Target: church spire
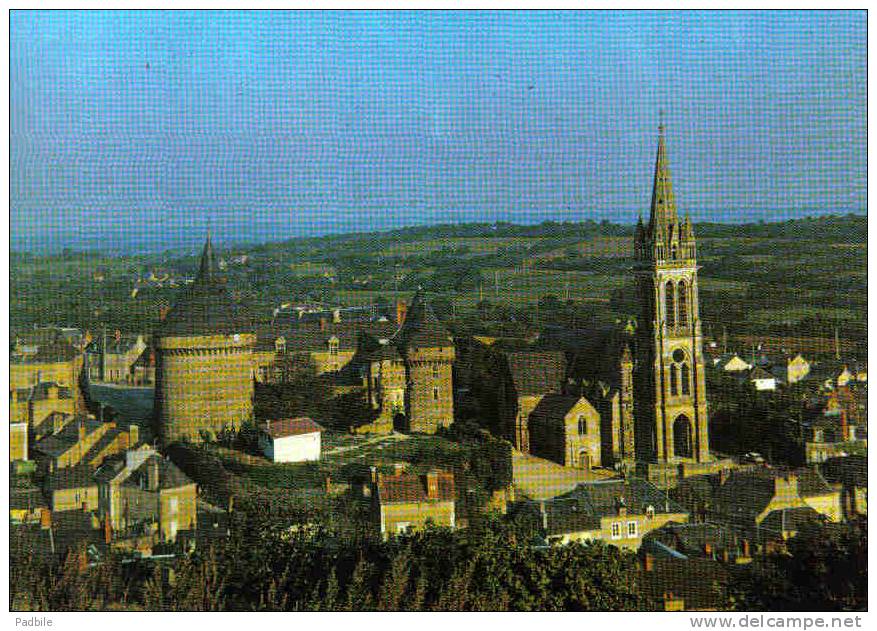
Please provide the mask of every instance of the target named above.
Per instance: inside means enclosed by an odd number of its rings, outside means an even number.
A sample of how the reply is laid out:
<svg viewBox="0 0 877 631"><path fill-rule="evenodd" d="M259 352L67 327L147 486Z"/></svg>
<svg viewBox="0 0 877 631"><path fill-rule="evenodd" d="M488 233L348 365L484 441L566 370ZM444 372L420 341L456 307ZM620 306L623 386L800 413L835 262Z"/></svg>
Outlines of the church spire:
<svg viewBox="0 0 877 631"><path fill-rule="evenodd" d="M658 227L658 232L669 233L668 227L678 225L678 218L667 156L664 132L665 128L663 120L659 126L659 136L655 167L649 228L653 235Z"/></svg>
<svg viewBox="0 0 877 631"><path fill-rule="evenodd" d="M210 230L208 230L204 247L202 252L199 270L197 278L197 282L210 282L215 279L217 274L215 258L212 243Z"/></svg>

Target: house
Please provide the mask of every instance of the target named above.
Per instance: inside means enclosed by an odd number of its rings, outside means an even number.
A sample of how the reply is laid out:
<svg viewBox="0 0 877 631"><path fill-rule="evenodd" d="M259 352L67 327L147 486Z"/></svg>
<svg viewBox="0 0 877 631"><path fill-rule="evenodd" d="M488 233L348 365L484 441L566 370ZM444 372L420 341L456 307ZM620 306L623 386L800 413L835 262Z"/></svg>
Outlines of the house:
<svg viewBox="0 0 877 631"><path fill-rule="evenodd" d="M714 359L714 367L725 372L739 373L751 370L753 366L744 360L736 353L727 353L720 355Z"/></svg>
<svg viewBox="0 0 877 631"><path fill-rule="evenodd" d="M566 544L576 541L600 540L620 548L637 550L646 534L671 522L683 523L689 520L689 512L668 498L666 494L647 481L637 478L629 478L621 480L606 480L579 484L572 492L538 504L548 543Z"/></svg>
<svg viewBox="0 0 877 631"><path fill-rule="evenodd" d="M83 354L72 345L61 338L54 341L27 348L27 352L10 353L10 391L23 391L43 382L57 384L58 386L68 388L73 400L74 410L85 411L80 409L79 377L83 366ZM26 396L20 394L15 400L20 404L26 400Z"/></svg>
<svg viewBox="0 0 877 631"><path fill-rule="evenodd" d="M10 423L10 462L28 459L28 427L27 423Z"/></svg>
<svg viewBox="0 0 877 631"><path fill-rule="evenodd" d="M93 341L86 349L86 362L89 380L113 383L132 383L132 368L147 347L145 336L138 334L128 334L124 335L117 329L111 337L105 333Z"/></svg>
<svg viewBox="0 0 877 631"><path fill-rule="evenodd" d="M861 516L867 516L867 473L868 475L867 460L865 456L852 455L844 458L832 458L822 464L822 471L825 478L830 484L841 485L841 506L844 520L851 520Z"/></svg>
<svg viewBox="0 0 877 631"><path fill-rule="evenodd" d="M755 552L754 542L749 540L744 532L732 528L726 525L712 522L688 523L678 523L670 522L661 528L652 531L645 536L641 550L658 558L706 559L726 563L742 564L750 562Z"/></svg>
<svg viewBox="0 0 877 631"><path fill-rule="evenodd" d="M51 472L46 475L43 483L45 495L49 500L50 509L54 512L60 512L74 510L96 511L98 507L98 485L94 476L95 470L92 466L82 464L60 468Z"/></svg>
<svg viewBox="0 0 877 631"><path fill-rule="evenodd" d="M550 394L560 394L566 379L566 358L562 351L525 351L504 353L504 369L500 379L497 396L504 437L523 453L530 453L529 421L530 415L544 397Z"/></svg>
<svg viewBox="0 0 877 631"><path fill-rule="evenodd" d="M34 458L39 461L42 469L48 472L83 464L97 468L106 457L121 452L139 442L139 427L133 424L126 430L117 428L115 423L105 423L89 418L81 418L67 424L59 432L47 436L33 445Z"/></svg>
<svg viewBox="0 0 877 631"><path fill-rule="evenodd" d="M384 538L423 528L427 523L452 528L456 527L455 503L456 497L453 473L432 469L421 476L398 465L392 474L382 474L373 468L371 485L368 492L372 495L373 513L375 522Z"/></svg>
<svg viewBox="0 0 877 631"><path fill-rule="evenodd" d="M648 554L643 554L641 568L637 575L637 584L641 593L662 611L720 611L727 610L729 604L728 589L735 581L741 568L731 565L700 558L656 558Z"/></svg>
<svg viewBox="0 0 877 631"><path fill-rule="evenodd" d="M42 511L48 509L43 493L39 488L31 483L27 477L15 476L10 481L10 520L19 523L29 523L38 522Z"/></svg>
<svg viewBox="0 0 877 631"><path fill-rule="evenodd" d="M321 435L323 428L311 419L306 417L267 421L259 435L259 444L265 456L273 462L296 462L319 461L321 451Z"/></svg>
<svg viewBox="0 0 877 631"><path fill-rule="evenodd" d="M156 358L154 348L146 347L131 367L131 384L137 386L147 386L155 384Z"/></svg>
<svg viewBox="0 0 877 631"><path fill-rule="evenodd" d="M786 355L779 361L773 364L771 372L776 376L779 382L789 385L797 383L803 380L810 374L811 365L800 353L793 355Z"/></svg>
<svg viewBox="0 0 877 631"><path fill-rule="evenodd" d="M575 467L588 470L601 465L601 421L599 413L584 397L556 394L548 394L542 398L530 414L528 419L530 450L531 454L548 459L568 467Z"/></svg>
<svg viewBox="0 0 877 631"><path fill-rule="evenodd" d="M114 540L130 538L145 538L152 542L175 542L178 532L195 530L197 525L197 486L174 463L147 447L125 451L124 458L120 455L105 463L95 474L99 489L97 511Z"/></svg>
<svg viewBox="0 0 877 631"><path fill-rule="evenodd" d="M728 476L720 475L720 485L712 495L712 516L723 523L756 535L760 539L766 535L763 531L784 537L791 536L804 520L825 518L835 522L841 520L840 491L829 486L818 473L810 469L802 469L795 471L784 471L762 467L749 470L734 471Z"/></svg>
<svg viewBox="0 0 877 631"><path fill-rule="evenodd" d="M748 372L747 380L754 386L757 391L774 391L777 386L777 378L772 374L760 366L757 366Z"/></svg>

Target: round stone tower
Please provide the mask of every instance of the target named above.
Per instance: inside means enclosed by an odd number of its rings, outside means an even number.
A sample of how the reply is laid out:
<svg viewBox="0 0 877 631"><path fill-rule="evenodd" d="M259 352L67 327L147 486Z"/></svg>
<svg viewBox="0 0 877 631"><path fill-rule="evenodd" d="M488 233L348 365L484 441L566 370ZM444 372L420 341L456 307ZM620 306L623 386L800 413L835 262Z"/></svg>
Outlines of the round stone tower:
<svg viewBox="0 0 877 631"><path fill-rule="evenodd" d="M204 432L214 436L225 428L237 428L252 418L254 386L252 371L252 351L256 339L251 320L243 308L235 303L227 293L224 280L218 273L209 234L204 247L197 277L155 332L156 368L155 407L158 434L165 444L185 439L198 442Z"/></svg>

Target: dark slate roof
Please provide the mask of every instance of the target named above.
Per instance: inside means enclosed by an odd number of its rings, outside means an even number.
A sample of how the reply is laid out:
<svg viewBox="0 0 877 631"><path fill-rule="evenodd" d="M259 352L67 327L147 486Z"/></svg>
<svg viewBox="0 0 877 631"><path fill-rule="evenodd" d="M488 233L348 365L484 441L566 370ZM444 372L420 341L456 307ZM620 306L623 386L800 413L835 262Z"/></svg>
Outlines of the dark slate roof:
<svg viewBox="0 0 877 631"><path fill-rule="evenodd" d="M797 531L805 524L822 522L825 517L807 505L806 507L799 507L775 510L768 514L761 523L760 527L776 533L781 533L785 531Z"/></svg>
<svg viewBox="0 0 877 631"><path fill-rule="evenodd" d="M26 524L10 529L10 549L13 554L33 559L64 559L69 551L84 549L87 553L89 561L96 561L107 554L108 548L103 539L102 530L93 528L92 515L78 510L52 513L52 526L51 537L48 529L42 529L39 524ZM52 545L56 553L53 558Z"/></svg>
<svg viewBox="0 0 877 631"><path fill-rule="evenodd" d="M852 455L845 457L829 458L822 466L822 470L825 478L832 483L837 483L860 487L867 487L868 466L866 457L858 455Z"/></svg>
<svg viewBox="0 0 877 631"><path fill-rule="evenodd" d="M798 482L798 491L802 498L811 496L831 494L834 490L818 470L806 467L802 467L792 472L796 475Z"/></svg>
<svg viewBox="0 0 877 631"><path fill-rule="evenodd" d="M255 328L248 312L243 306L234 302L228 292L223 278L219 275L209 235L202 254L199 272L194 283L186 289L177 303L158 327L156 334L163 337L176 336L227 335L250 332Z"/></svg>
<svg viewBox="0 0 877 631"><path fill-rule="evenodd" d="M546 394L559 392L566 379L566 361L563 353L558 351L529 351L523 352L507 353L505 356L509 371L517 396Z"/></svg>
<svg viewBox="0 0 877 631"><path fill-rule="evenodd" d="M40 345L36 353L31 355L12 355L9 360L13 363L21 364L34 363L51 363L68 362L80 354L72 345L62 339L51 343Z"/></svg>
<svg viewBox="0 0 877 631"><path fill-rule="evenodd" d="M57 399L68 399L72 398L71 388L59 385L55 382L42 382L32 387L30 395L30 400L37 401L47 400L49 397L49 388L53 387L57 388Z"/></svg>
<svg viewBox="0 0 877 631"><path fill-rule="evenodd" d="M99 421L91 419L80 419L77 421L71 422L56 434L47 437L35 444L33 448L43 454L54 457L58 457L65 453L74 445L79 441L79 425L84 423L87 436L100 428L104 424Z"/></svg>
<svg viewBox="0 0 877 631"><path fill-rule="evenodd" d="M582 397L570 395L552 394L544 396L530 415L531 423L543 421L563 420L573 407L579 402Z"/></svg>
<svg viewBox="0 0 877 631"><path fill-rule="evenodd" d="M661 528L653 531L644 536L644 540L652 540L657 541L689 557L706 557L705 547L708 543L714 551L727 550L739 551L740 547L745 536L742 532L725 525L714 523L681 523L670 522Z"/></svg>
<svg viewBox="0 0 877 631"><path fill-rule="evenodd" d="M61 468L47 475L45 482L46 489L50 491L78 488L92 486L97 486L97 481L94 476L95 470L93 467L86 465L77 465L77 466Z"/></svg>
<svg viewBox="0 0 877 631"><path fill-rule="evenodd" d="M148 469L155 460L159 463L159 488L163 490L177 488L189 485L195 482L189 478L170 460L157 454L149 457L135 469L125 482L125 484L132 485L139 485L139 481L140 477L147 475Z"/></svg>
<svg viewBox="0 0 877 631"><path fill-rule="evenodd" d="M115 440L124 431L115 427L107 431L82 457L82 461L88 463Z"/></svg>
<svg viewBox="0 0 877 631"><path fill-rule="evenodd" d="M382 504L395 503L421 503L433 501L454 501L456 496L453 475L442 471L438 475L438 499L430 500L427 495L426 475L419 476L412 473L404 472L394 475L381 475L378 482L378 489L379 499Z"/></svg>
<svg viewBox="0 0 877 631"><path fill-rule="evenodd" d="M749 380L755 380L776 379L776 375L772 374L760 366L757 366L749 372Z"/></svg>
<svg viewBox="0 0 877 631"><path fill-rule="evenodd" d="M151 347L147 346L134 362L132 366L146 368L148 367L155 368L155 352Z"/></svg>
<svg viewBox="0 0 877 631"><path fill-rule="evenodd" d="M328 351L329 341L334 336L338 341L340 351L355 351L362 336L369 336L379 339L390 339L397 329L396 325L390 322L372 321L374 322L345 322L337 323L327 322L323 328L319 323L303 323L291 328L284 328L276 326L264 327L257 331L256 350L275 350L275 341L282 336L285 340L287 353Z"/></svg>
<svg viewBox="0 0 877 631"><path fill-rule="evenodd" d="M580 484L573 490L544 504L549 517L549 535L575 531L566 528L597 527L601 518L618 515L619 507L623 505L629 514L641 515L646 513L648 507L652 507L656 514L669 513L688 513L683 507L666 497L665 493L647 481L637 478L629 478L625 480L610 480ZM552 526L552 515L556 522Z"/></svg>
<svg viewBox="0 0 877 631"><path fill-rule="evenodd" d="M136 344L139 336L135 334L129 334L121 335L118 341L114 335L108 334L106 338L107 354L123 354L129 352ZM100 335L88 345L87 351L98 353L103 352L104 338Z"/></svg>
<svg viewBox="0 0 877 631"><path fill-rule="evenodd" d="M30 484L22 484L12 483L10 487L10 494L9 498L10 504L10 509L33 509L47 506L47 504L41 490L37 487Z"/></svg>
<svg viewBox="0 0 877 631"><path fill-rule="evenodd" d="M450 334L437 318L431 306L419 291L415 296L407 312L404 323L396 336L403 347L408 348L444 348L454 346Z"/></svg>

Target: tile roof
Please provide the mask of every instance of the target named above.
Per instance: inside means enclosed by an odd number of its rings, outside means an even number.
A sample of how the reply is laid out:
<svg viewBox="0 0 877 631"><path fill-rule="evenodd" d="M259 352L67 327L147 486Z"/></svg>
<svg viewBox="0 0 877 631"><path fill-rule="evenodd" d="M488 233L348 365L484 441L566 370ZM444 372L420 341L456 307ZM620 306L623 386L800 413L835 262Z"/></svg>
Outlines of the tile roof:
<svg viewBox="0 0 877 631"><path fill-rule="evenodd" d="M266 432L272 439L276 439L291 436L307 434L324 431L322 426L307 417L299 417L296 418L272 420L267 422Z"/></svg>
<svg viewBox="0 0 877 631"><path fill-rule="evenodd" d="M554 393L559 393L566 378L566 360L564 354L559 351L528 351L507 353L505 357L511 377L517 396L521 396Z"/></svg>
<svg viewBox="0 0 877 631"><path fill-rule="evenodd" d="M533 411L530 416L531 422L549 421L558 420L562 421L571 410L583 397L571 395L549 394L542 398Z"/></svg>
<svg viewBox="0 0 877 631"><path fill-rule="evenodd" d="M86 465L77 465L77 466L61 468L54 471L46 476L45 484L47 489L51 491L78 488L97 485L97 481L94 476L95 470L93 467Z"/></svg>
<svg viewBox="0 0 877 631"><path fill-rule="evenodd" d="M381 504L394 503L420 503L436 501L446 502L455 500L455 488L453 475L447 472L437 472L438 491L437 498L430 499L427 494L427 475L419 475L405 471L394 475L380 475L378 482L378 496Z"/></svg>
<svg viewBox="0 0 877 631"><path fill-rule="evenodd" d="M46 455L54 457L58 457L65 453L73 446L79 442L79 428L81 424L85 426L86 435L89 435L98 430L103 426L102 422L92 419L81 419L68 423L62 430L55 434L48 436L35 444L34 449Z"/></svg>

